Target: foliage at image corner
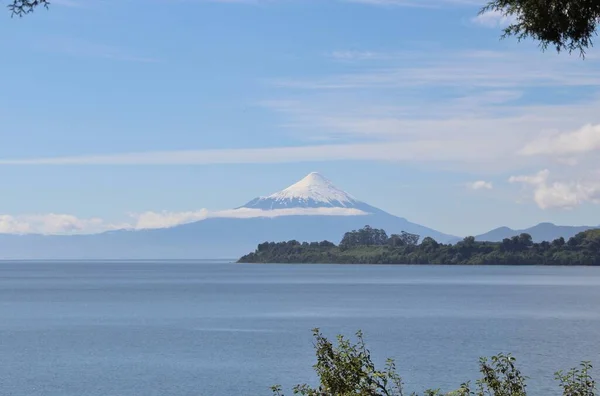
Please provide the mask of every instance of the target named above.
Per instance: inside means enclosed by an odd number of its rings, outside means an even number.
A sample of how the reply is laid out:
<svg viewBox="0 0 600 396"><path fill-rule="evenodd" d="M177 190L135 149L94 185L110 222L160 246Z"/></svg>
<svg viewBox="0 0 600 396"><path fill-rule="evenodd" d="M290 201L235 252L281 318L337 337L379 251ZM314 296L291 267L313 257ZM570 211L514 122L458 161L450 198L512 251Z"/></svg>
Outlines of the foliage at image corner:
<svg viewBox="0 0 600 396"><path fill-rule="evenodd" d="M375 367L361 331L356 332L356 343L341 335L337 336L337 346L328 340L317 327L313 330L314 344L317 361L313 367L319 379L319 384L316 388L304 383L297 385L292 389L294 395L313 396L409 396L405 392L401 376L397 373L394 359L388 359L384 368L380 370ZM480 358L479 364L482 377L472 386L470 382L463 382L458 389L445 393L438 389L431 389L424 391L423 396L527 396L526 379L516 365L516 359L510 354L499 354L488 358ZM579 367L555 373L555 378L558 382L563 396L597 396L596 384L591 375L592 365L588 362L582 362ZM276 385L271 388L274 396L284 396L282 386ZM410 396L418 396L414 392Z"/></svg>
<svg viewBox="0 0 600 396"><path fill-rule="evenodd" d="M41 6L45 8L49 8L50 2L49 0L14 0L7 6L12 16L24 17L23 16L33 12L37 8Z"/></svg>
<svg viewBox="0 0 600 396"><path fill-rule="evenodd" d="M514 37L519 41L530 38L537 42L543 51L552 46L557 52L578 52L583 59L587 49L593 47L593 39L597 34L597 29L600 22L600 0L494 0L489 2L480 10L479 16L490 12L498 14L511 22L504 30L501 38Z"/></svg>

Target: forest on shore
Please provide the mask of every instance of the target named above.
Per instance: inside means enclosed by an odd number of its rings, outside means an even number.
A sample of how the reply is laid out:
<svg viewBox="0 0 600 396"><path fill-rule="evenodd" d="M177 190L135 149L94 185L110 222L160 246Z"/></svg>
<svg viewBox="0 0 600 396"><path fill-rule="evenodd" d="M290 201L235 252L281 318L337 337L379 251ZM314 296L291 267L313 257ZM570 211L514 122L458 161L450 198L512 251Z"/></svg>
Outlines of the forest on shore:
<svg viewBox="0 0 600 396"><path fill-rule="evenodd" d="M526 265L591 266L600 265L600 229L589 230L578 234L566 240L562 237L553 241L533 242L531 235L525 233L505 239L501 242L481 242L470 236L455 244L442 244L429 237L421 239L419 235L404 232L388 236L384 230L373 228L367 225L361 229L347 232L338 245L329 241L313 242L300 242L295 240L284 242L267 242L259 244L255 251L240 258L239 263L296 263L383 264L429 264L452 265Z"/></svg>

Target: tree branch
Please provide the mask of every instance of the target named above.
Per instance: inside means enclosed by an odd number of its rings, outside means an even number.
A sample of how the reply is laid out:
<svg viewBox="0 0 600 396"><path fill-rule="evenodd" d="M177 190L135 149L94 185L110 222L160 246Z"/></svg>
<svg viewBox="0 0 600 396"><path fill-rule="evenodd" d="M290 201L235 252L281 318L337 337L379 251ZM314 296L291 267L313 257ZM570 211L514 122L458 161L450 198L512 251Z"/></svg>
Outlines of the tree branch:
<svg viewBox="0 0 600 396"><path fill-rule="evenodd" d="M7 6L11 12L11 16L16 16L21 17L34 11L37 7L42 6L46 8L50 5L49 0L13 0L13 3Z"/></svg>

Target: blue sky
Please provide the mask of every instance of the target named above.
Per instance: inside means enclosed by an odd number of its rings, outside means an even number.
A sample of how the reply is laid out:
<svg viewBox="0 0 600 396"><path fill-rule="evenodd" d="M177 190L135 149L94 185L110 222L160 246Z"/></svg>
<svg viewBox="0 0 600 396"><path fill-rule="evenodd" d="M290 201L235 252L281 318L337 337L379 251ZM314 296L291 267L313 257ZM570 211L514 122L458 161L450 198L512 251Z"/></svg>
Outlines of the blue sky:
<svg viewBox="0 0 600 396"><path fill-rule="evenodd" d="M584 61L573 55L539 52L536 43L498 39L505 20L494 14L476 18L480 0L224 0L56 0L48 11L42 9L22 19L0 13L0 50L3 54L0 87L0 231L91 232L130 222L142 213L192 213L204 209L218 211L242 205L254 197L277 191L316 170L360 199L409 220L455 235L477 234L501 225L523 228L545 220L563 224L599 224L600 164L597 151L600 147L600 58L594 49Z"/></svg>

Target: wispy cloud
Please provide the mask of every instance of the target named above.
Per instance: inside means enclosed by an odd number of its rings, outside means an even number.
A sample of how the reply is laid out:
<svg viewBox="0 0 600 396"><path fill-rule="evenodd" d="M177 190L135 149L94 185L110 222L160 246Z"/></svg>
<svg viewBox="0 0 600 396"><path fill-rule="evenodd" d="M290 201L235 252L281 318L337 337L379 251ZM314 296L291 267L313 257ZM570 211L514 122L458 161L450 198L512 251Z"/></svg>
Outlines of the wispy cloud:
<svg viewBox="0 0 600 396"><path fill-rule="evenodd" d="M600 101L594 100L564 104L532 104L512 103L522 97L519 91L492 90L453 99L414 99L412 104L387 105L366 99L353 100L346 98L333 99L308 96L304 102L287 103L283 106L264 104L287 118L286 125L298 137L311 138L372 141L364 144L380 151L381 155L373 153L373 160L403 160L415 163L437 163L446 167L448 161L453 162L455 166L471 172L487 170L491 167L501 171L510 171L520 167L537 166L548 159L529 155L519 155L525 147L530 147L532 141L537 141L540 135L549 134L553 136L556 130L575 130L581 127L582 122L600 123L600 115L597 111ZM581 147L590 147L587 135L582 137ZM551 158L552 161L566 161L563 156ZM388 145L392 151L385 150Z"/></svg>
<svg viewBox="0 0 600 396"><path fill-rule="evenodd" d="M408 53L411 62L403 62L399 54L390 55L390 59L397 58L398 62L392 62L380 67L352 73L340 73L318 78L307 79L297 78L281 78L272 80L273 85L283 88L310 90L390 89L434 86L439 88L458 87L473 87L502 89L511 88L562 86L566 87L585 86L600 86L600 77L596 71L600 63L593 58L588 64L572 58L555 56L552 62L548 62L543 59L545 54L533 54L526 52L515 53L488 51L462 51L450 53L442 51L426 52L422 51ZM346 52L346 58L367 57L368 52ZM344 56L344 51L337 51L338 58ZM381 59L385 56L378 54Z"/></svg>
<svg viewBox="0 0 600 396"><path fill-rule="evenodd" d="M516 17L513 15L507 15L500 11L493 10L495 11L490 11L480 14L471 19L476 24L492 28L508 26L509 25L516 22Z"/></svg>
<svg viewBox="0 0 600 396"><path fill-rule="evenodd" d="M162 60L153 57L141 56L133 51L116 46L96 43L78 38L59 36L46 36L37 44L38 48L44 51L80 57L99 58L119 61L145 63L156 63Z"/></svg>
<svg viewBox="0 0 600 396"><path fill-rule="evenodd" d="M391 142L352 144L339 144L279 147L256 149L237 149L174 151L66 157L0 160L0 165L161 165L246 164L252 163L257 164L311 162L352 160L359 161L418 161L431 162L457 161L469 163L490 161L489 145L487 141L474 141L467 147L463 147L463 142L447 137L446 139L430 140L423 140L412 142Z"/></svg>
<svg viewBox="0 0 600 396"><path fill-rule="evenodd" d="M107 153L103 155L82 155L61 157L9 158L0 159L0 165L148 165L261 164L339 161L409 162L445 170L448 166L472 172L513 172L525 167L548 166L545 156L531 155L536 152L553 150L557 147L553 140L544 140L541 146L532 143L539 139L540 134L548 131L577 129L583 119L600 124L599 101L578 105L503 106L498 110L493 99L487 104L473 104L476 100L459 100L452 104L409 107L376 107L360 101L351 105L343 102L333 104L316 101L309 104L290 101L274 101L264 104L288 117L288 126L309 141L311 136L336 136L351 142L345 143L317 144L256 148L189 150L123 153ZM588 134L582 134L580 143L575 143L570 134L560 151L591 148ZM565 159L565 155L552 157L552 161ZM578 163L572 159L568 159L572 166ZM529 155L522 155L525 146ZM588 161L600 162L591 157ZM595 166L587 162L586 166Z"/></svg>
<svg viewBox="0 0 600 396"><path fill-rule="evenodd" d="M481 180L477 181L473 182L467 183L467 188L468 188L472 190L489 190L493 189L493 185L492 182L485 181Z"/></svg>
<svg viewBox="0 0 600 396"><path fill-rule="evenodd" d="M93 233L122 228L127 227L127 224L114 224L108 223L100 218L79 218L73 215L49 213L51 214L39 214L19 215L15 216L11 215L0 215L0 233L19 234L53 234L57 235L70 234L78 234Z"/></svg>
<svg viewBox="0 0 600 396"><path fill-rule="evenodd" d="M433 7L452 6L480 6L485 5L485 1L475 0L342 0L349 3L356 3L377 6L381 6L388 7L392 6L397 7L425 7L429 8Z"/></svg>
<svg viewBox="0 0 600 396"><path fill-rule="evenodd" d="M52 5L56 5L68 7L73 7L77 8L85 6L84 5L82 1L72 0L52 0Z"/></svg>
<svg viewBox="0 0 600 396"><path fill-rule="evenodd" d="M322 1L339 1L347 3L353 3L381 7L412 7L429 8L449 6L480 6L485 5L485 1L477 0L319 0ZM278 3L294 1L294 0L177 0L180 1L191 1L208 2L228 4L245 4L252 5L274 3ZM299 1L303 0L295 0Z"/></svg>
<svg viewBox="0 0 600 396"><path fill-rule="evenodd" d="M392 59L396 56L393 54L382 52L365 51L347 50L342 50L338 51L334 51L327 54L327 56L333 59L343 61L356 61L373 60Z"/></svg>
<svg viewBox="0 0 600 396"><path fill-rule="evenodd" d="M584 150L595 150L596 132L594 125L600 125L600 78L597 72L600 63L595 59L588 63L569 57L552 55L552 62L547 61L548 53L515 51L510 52L465 50L452 53L447 51L416 51L383 53L365 50L339 51L327 55L335 60L364 61L362 71L354 65L346 69L340 64L340 71L323 77L304 79L297 77L272 80L283 92L279 100L264 101L263 105L285 118L281 125L296 137L308 140L333 139L350 142L358 140L370 144L374 141L383 146L388 144L399 152L387 156L384 148L379 159L404 160L420 163L438 164L437 170L451 163L455 169L479 173L488 171L513 172L517 169L532 169L549 166L553 163L568 164L576 171L583 166L600 166L600 158L589 158L585 164L576 156ZM541 150L557 152L561 149L566 155L544 158L532 155ZM556 140L559 131L578 131ZM413 157L405 152L417 148Z"/></svg>
<svg viewBox="0 0 600 396"><path fill-rule="evenodd" d="M600 125L598 94L589 94L549 104L542 99L522 101L532 89L584 89L588 92L600 89L599 61L592 59L583 62L563 57L555 57L552 62L544 61L544 54L508 53L485 51L395 53L391 56L368 51L357 53L339 51L336 56L342 58L380 58L376 62L386 66L375 69L370 66L362 72L332 74L325 78L302 80L297 78L280 80L278 84L282 89L259 105L281 115L281 125L297 141L278 147L113 153L56 157L0 158L0 165L146 165L283 163L329 161L405 161L445 170L449 166L475 173L490 171L510 173L548 166L545 159L533 155L541 137L560 131L573 131L585 125ZM595 137L596 129L585 129L581 133L564 137L569 143L543 141L546 153L551 147L586 149ZM577 159L556 157L551 160L577 163ZM316 141L331 141L335 144L311 144ZM402 56L407 56L413 61L405 62ZM346 88L331 90L333 86Z"/></svg>

